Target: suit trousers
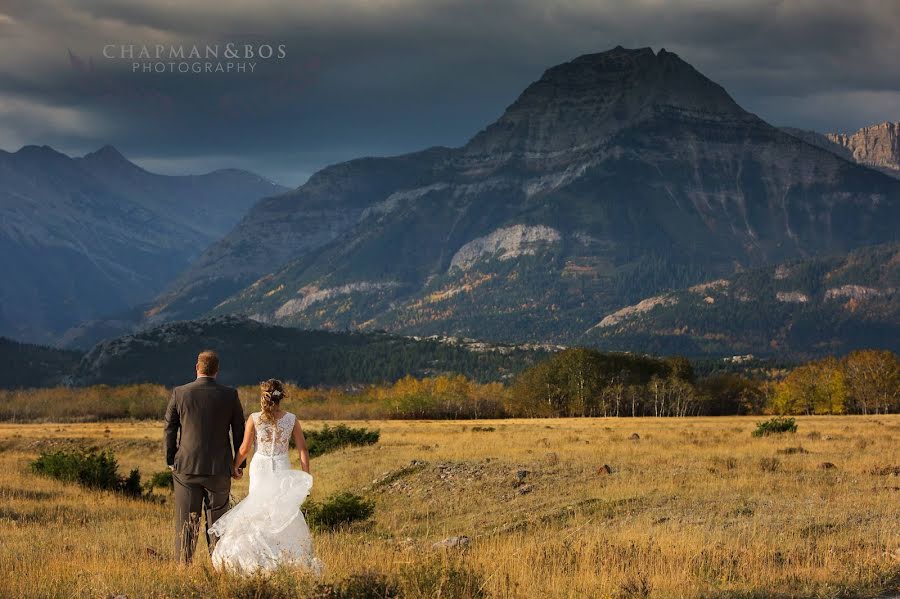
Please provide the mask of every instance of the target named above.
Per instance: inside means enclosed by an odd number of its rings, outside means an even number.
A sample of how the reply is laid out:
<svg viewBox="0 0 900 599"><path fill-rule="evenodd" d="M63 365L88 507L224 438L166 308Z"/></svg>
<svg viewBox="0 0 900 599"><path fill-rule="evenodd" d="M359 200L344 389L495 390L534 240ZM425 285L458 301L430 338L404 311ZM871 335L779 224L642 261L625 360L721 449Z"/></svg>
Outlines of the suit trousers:
<svg viewBox="0 0 900 599"><path fill-rule="evenodd" d="M211 554L216 541L206 532L218 518L228 510L230 497L231 481L231 474L207 475L196 475L173 472L176 534L175 547L176 560L187 563L192 561L199 534L201 510L205 512L206 525L203 530L207 540L208 549Z"/></svg>

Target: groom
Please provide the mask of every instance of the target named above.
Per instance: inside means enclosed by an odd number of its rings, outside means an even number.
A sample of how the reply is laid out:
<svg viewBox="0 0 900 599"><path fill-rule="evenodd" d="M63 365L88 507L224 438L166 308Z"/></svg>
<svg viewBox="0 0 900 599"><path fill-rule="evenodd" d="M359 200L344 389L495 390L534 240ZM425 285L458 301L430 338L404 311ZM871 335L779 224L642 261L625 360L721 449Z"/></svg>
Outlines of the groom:
<svg viewBox="0 0 900 599"><path fill-rule="evenodd" d="M196 367L197 380L174 389L165 414L165 448L167 465L173 471L176 533L176 559L185 563L191 563L199 532L201 508L206 512L206 531L228 508L232 476L239 479L242 469L233 469L233 449L235 454L242 443L244 426L243 411L235 389L218 384L215 379L219 369L219 357L214 351L206 350L198 355ZM208 549L212 551L214 543L206 533Z"/></svg>

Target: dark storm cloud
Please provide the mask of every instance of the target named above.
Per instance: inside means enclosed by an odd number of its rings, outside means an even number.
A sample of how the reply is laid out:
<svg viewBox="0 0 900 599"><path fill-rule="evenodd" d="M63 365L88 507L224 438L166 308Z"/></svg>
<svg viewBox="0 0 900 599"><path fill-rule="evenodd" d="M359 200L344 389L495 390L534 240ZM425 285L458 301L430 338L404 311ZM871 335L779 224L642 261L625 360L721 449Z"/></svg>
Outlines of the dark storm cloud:
<svg viewBox="0 0 900 599"><path fill-rule="evenodd" d="M0 7L0 147L12 150L25 143L46 143L77 154L110 142L149 168L171 172L192 172L226 166L246 167L293 185L321 166L360 155L401 153L433 145L459 145L496 117L543 69L584 53L606 50L614 46L667 48L725 86L742 105L771 122L821 130L848 130L876 121L900 119L899 2L872 2L729 0L580 1L344 0L275 0L265 3L198 0L176 6L162 0L126 3L109 0L6 0ZM225 41L285 43L288 55L282 62L260 61L254 74L132 74L129 62L103 59L102 44L200 44Z"/></svg>

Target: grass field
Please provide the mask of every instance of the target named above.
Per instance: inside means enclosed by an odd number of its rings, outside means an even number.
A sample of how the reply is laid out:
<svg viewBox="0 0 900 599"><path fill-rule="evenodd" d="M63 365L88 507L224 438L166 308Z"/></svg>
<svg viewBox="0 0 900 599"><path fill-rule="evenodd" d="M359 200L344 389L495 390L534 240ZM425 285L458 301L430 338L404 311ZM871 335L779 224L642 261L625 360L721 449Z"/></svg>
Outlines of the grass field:
<svg viewBox="0 0 900 599"><path fill-rule="evenodd" d="M314 500L345 489L374 498L377 507L373 523L346 531L317 534L316 547L327 568L320 582L287 570L267 579L241 580L213 573L204 550L195 565L183 569L172 563L172 507L85 489L32 475L28 464L42 450L79 442L115 450L122 472L138 466L145 476L163 469L160 422L0 425L0 597L166 597L289 596L354 597L392 588L403 596L456 597L859 597L897 593L900 580L900 478L890 469L900 465L900 415L871 417L801 417L797 434L751 438L756 418L600 419L473 421L395 421L354 423L382 430L378 445L344 450L313 459ZM461 534L472 540L465 548L433 548L434 543ZM246 494L246 478L233 487L236 499Z"/></svg>

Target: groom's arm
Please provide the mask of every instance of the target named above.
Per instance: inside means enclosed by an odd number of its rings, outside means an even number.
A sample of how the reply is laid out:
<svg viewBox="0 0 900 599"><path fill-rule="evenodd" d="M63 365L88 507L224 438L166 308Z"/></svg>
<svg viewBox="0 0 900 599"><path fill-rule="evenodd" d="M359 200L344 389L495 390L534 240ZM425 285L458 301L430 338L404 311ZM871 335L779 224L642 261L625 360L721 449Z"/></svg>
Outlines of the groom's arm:
<svg viewBox="0 0 900 599"><path fill-rule="evenodd" d="M238 455L244 436L244 418L242 406L239 399L238 391L234 389L233 412L231 426L232 439L234 455ZM246 467L246 459L240 464L240 468Z"/></svg>
<svg viewBox="0 0 900 599"><path fill-rule="evenodd" d="M169 466L174 466L175 456L178 446L178 434L180 427L180 417L176 403L176 393L173 388L172 394L165 413L165 441L166 463Z"/></svg>

